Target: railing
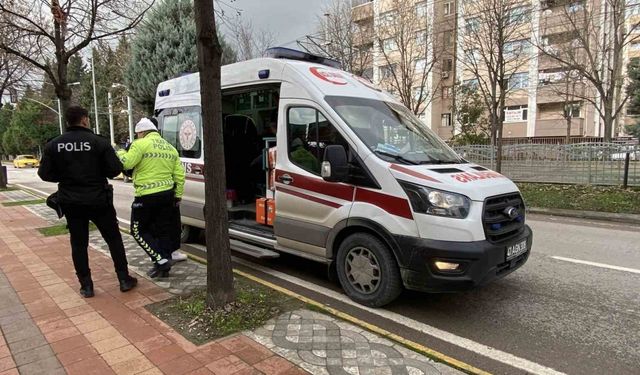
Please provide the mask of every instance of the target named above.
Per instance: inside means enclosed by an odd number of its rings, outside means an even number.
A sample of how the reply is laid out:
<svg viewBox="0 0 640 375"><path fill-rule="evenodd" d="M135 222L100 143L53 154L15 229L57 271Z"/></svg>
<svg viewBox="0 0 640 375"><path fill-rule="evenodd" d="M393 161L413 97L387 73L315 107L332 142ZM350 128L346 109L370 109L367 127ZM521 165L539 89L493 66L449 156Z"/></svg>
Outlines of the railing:
<svg viewBox="0 0 640 375"><path fill-rule="evenodd" d="M629 153L628 174L628 186L640 186L640 146L609 143L579 143L566 145L548 144L515 144L503 146L502 165L502 174L516 181L527 182L582 184L607 185L622 185L625 177L625 164L626 154ZM484 166L491 169L495 169L496 163L496 148L489 145L468 145L453 147L456 151L467 160Z"/></svg>
<svg viewBox="0 0 640 375"><path fill-rule="evenodd" d="M373 0L351 0L351 5L352 7L356 7L367 3L373 2Z"/></svg>

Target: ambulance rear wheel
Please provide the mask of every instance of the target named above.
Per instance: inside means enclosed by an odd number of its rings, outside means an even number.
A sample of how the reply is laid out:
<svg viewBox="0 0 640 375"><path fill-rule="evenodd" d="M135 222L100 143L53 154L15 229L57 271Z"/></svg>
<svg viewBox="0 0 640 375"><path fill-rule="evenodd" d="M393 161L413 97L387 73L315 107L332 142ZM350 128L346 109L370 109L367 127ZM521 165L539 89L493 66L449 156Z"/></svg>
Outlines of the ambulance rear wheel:
<svg viewBox="0 0 640 375"><path fill-rule="evenodd" d="M384 243L374 236L366 233L358 233L348 236L340 245L336 260L336 267L339 280L347 295L356 302L371 307L381 307L391 302L399 296L403 289L400 272L396 261L392 253Z"/></svg>
<svg viewBox="0 0 640 375"><path fill-rule="evenodd" d="M195 242L198 240L199 234L199 229L186 224L182 224L181 229L181 237L180 239L181 243L188 243Z"/></svg>

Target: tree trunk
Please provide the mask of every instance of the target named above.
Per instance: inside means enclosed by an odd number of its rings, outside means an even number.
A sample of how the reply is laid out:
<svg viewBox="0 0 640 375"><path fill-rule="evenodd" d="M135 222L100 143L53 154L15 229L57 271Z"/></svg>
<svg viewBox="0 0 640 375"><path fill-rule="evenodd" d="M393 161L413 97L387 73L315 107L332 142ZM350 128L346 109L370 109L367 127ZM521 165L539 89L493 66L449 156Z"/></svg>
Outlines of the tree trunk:
<svg viewBox="0 0 640 375"><path fill-rule="evenodd" d="M503 129L503 125L502 121L498 121L497 127L496 148L496 171L501 174L502 166L502 141Z"/></svg>
<svg viewBox="0 0 640 375"><path fill-rule="evenodd" d="M612 140L612 132L614 119L613 119L611 106L607 103L606 105L605 103L604 114L604 142L611 142Z"/></svg>
<svg viewBox="0 0 640 375"><path fill-rule="evenodd" d="M571 136L572 120L572 116L567 116L566 119L567 132L565 141L566 145L568 145L570 144ZM570 109L571 111L573 110L571 109Z"/></svg>
<svg viewBox="0 0 640 375"><path fill-rule="evenodd" d="M214 3L210 0L195 0L194 5L197 34L198 66L200 72L201 104L204 131L205 181L205 209L207 260L207 304L212 308L221 308L235 299L228 232L228 216L225 197L226 183L221 110L221 59L222 51L216 32L214 13Z"/></svg>

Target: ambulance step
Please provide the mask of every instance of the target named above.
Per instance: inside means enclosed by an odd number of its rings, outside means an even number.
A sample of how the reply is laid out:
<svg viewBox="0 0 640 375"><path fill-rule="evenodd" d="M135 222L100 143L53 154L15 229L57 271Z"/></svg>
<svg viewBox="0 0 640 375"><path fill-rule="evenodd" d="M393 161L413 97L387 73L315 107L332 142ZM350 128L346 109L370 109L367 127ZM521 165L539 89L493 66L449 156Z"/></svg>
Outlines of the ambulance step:
<svg viewBox="0 0 640 375"><path fill-rule="evenodd" d="M281 255L274 251L264 248L245 243L237 240L230 239L230 244L232 250L249 256L262 259L273 258L277 258Z"/></svg>
<svg viewBox="0 0 640 375"><path fill-rule="evenodd" d="M271 250L245 243L241 241L230 239L231 250L256 258L265 259L279 258L280 254ZM191 243L182 244L182 250L189 253L205 258L206 258L206 248L204 245Z"/></svg>

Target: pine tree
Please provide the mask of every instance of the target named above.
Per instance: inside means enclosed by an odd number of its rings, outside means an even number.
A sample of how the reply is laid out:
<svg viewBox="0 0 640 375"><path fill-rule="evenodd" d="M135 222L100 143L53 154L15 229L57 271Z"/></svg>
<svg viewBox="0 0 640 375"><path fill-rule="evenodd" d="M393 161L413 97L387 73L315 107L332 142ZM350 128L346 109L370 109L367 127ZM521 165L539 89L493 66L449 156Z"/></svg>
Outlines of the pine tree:
<svg viewBox="0 0 640 375"><path fill-rule="evenodd" d="M640 59L632 59L629 64L627 70L628 82L629 82L626 88L629 99L627 106L627 115L640 115ZM640 122L637 121L633 123L626 125L625 132L635 137L640 138Z"/></svg>
<svg viewBox="0 0 640 375"><path fill-rule="evenodd" d="M193 2L189 0L164 0L156 5L139 28L135 38L132 42L132 55L127 66L125 77L127 85L133 98L147 109L147 113L152 113L157 85L161 82L183 73L197 71L196 27L195 27ZM236 53L221 39L221 44L223 48L223 64L231 63L236 61Z"/></svg>

